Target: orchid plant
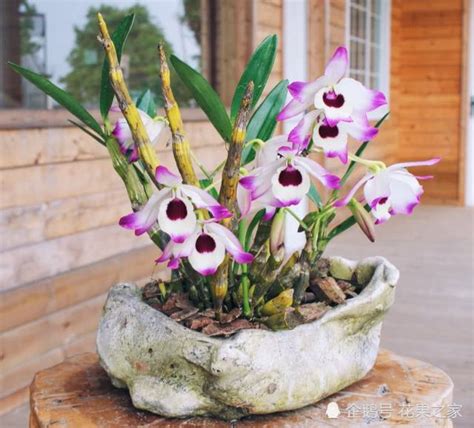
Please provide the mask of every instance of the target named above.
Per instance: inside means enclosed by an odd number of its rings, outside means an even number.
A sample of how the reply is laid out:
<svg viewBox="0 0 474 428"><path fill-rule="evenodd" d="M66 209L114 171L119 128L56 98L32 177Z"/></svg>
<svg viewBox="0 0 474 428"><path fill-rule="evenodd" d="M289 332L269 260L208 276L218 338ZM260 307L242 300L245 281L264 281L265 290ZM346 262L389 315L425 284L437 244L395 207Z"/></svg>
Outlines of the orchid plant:
<svg viewBox="0 0 474 428"><path fill-rule="evenodd" d="M65 107L81 121L74 123L108 149L115 169L123 181L131 202L132 212L121 217L119 224L139 235L147 233L161 251L156 263L165 263L172 271L171 280L159 284L163 301L174 291L185 291L200 309L213 307L218 317L224 311L239 306L247 318L265 315L277 315L287 307L300 305L312 275L317 275L318 261L330 240L355 224L374 242L374 224L381 224L397 214L411 214L424 190L418 181L432 177L412 175L406 168L438 163L439 157L424 161L398 163L387 167L382 161L361 158L369 142L375 138L388 113L373 126L367 114L387 104L384 94L348 77L348 53L346 47L339 47L329 61L322 76L310 82L281 82L258 104L272 68L276 52L276 36L267 37L252 55L235 91L229 114L218 96L203 76L175 56L171 56L171 63L202 109L221 136L228 151L227 159L209 172L194 158L183 127L179 108L172 93L167 58L163 49L159 48L160 68L165 116L159 116L149 90L134 101L129 94L119 63L122 50L133 23L133 15L126 17L110 37L104 18L99 14L100 41L105 51L101 86L100 109L103 121L102 125L69 95L43 77L14 64L13 68ZM177 174L173 167L160 164L154 147L165 130L170 131ZM319 161L332 157L348 167L342 178L331 172ZM271 136L279 123L295 117L301 118L289 133ZM341 191L358 164L366 172L348 192ZM347 205L352 214L334 226L337 210ZM113 125L109 118L109 111L120 109L122 115ZM349 137L360 144L356 153L351 153L348 148ZM364 191L359 199L357 192L362 186ZM115 95L118 107L111 106ZM284 106L289 91L291 100ZM295 245L297 235L302 239Z"/></svg>

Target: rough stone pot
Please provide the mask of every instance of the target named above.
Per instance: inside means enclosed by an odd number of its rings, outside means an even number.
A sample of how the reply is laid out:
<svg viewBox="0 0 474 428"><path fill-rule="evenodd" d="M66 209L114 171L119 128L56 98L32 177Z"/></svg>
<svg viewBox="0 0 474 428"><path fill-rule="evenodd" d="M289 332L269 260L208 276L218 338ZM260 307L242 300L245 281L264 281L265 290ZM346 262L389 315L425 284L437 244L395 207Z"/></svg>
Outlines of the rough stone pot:
<svg viewBox="0 0 474 428"><path fill-rule="evenodd" d="M331 271L337 278L350 278L354 272L359 281L367 284L359 295L330 310L320 319L288 331L243 330L229 338L223 339L210 337L182 326L142 301L140 288L132 284L117 284L111 288L98 329L97 348L101 363L115 386L128 389L135 407L168 417L181 417L207 415L228 419L239 418L249 414L264 414L295 409L314 403L340 390L364 377L373 366L378 352L383 316L392 304L399 274L396 268L383 258L375 257L357 263L339 258L331 258Z"/></svg>

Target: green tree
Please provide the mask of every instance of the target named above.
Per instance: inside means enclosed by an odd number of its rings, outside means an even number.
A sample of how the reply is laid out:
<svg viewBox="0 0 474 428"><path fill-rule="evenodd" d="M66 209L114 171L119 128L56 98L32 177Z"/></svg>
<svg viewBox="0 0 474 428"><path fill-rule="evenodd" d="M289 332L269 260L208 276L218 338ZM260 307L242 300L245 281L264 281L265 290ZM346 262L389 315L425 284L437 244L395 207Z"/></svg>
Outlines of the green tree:
<svg viewBox="0 0 474 428"><path fill-rule="evenodd" d="M172 48L165 38L163 31L160 27L152 22L149 12L145 6L137 4L129 8L122 9L108 5L92 7L88 10L86 23L82 28L75 27L75 45L67 58L72 70L65 76L61 80L66 90L83 103L87 105L96 105L98 100L102 63L104 56L103 50L97 39L98 30L97 23L97 12L101 12L107 21L110 31L113 31L124 17L131 13L135 13L135 21L126 43L122 58L122 63L126 54L129 60L127 84L134 98L147 89L151 90L160 105L161 97L157 48L159 42L163 43L168 54ZM189 103L191 95L173 72L172 78L175 95L178 101L185 106Z"/></svg>

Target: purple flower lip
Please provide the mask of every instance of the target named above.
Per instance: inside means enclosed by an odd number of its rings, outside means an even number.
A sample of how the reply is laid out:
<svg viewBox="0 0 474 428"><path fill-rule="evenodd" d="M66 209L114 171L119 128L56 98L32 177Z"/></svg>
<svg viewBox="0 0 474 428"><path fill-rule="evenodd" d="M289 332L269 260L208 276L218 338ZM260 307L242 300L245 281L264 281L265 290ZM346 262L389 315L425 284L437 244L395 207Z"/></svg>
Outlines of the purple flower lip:
<svg viewBox="0 0 474 428"><path fill-rule="evenodd" d="M205 253L210 253L214 251L216 247L216 243L213 237L207 234L203 233L197 238L196 242L195 247L198 252L202 254Z"/></svg>
<svg viewBox="0 0 474 428"><path fill-rule="evenodd" d="M345 101L344 96L341 94L336 95L334 92L325 92L323 95L323 102L329 107L339 108L343 106Z"/></svg>
<svg viewBox="0 0 474 428"><path fill-rule="evenodd" d="M281 185L285 187L292 186L297 186L301 184L303 180L303 178L301 172L290 165L288 167L281 171L279 175L278 180Z"/></svg>
<svg viewBox="0 0 474 428"><path fill-rule="evenodd" d="M318 130L319 135L323 138L334 138L338 136L339 132L337 125L333 126L327 125L321 125Z"/></svg>
<svg viewBox="0 0 474 428"><path fill-rule="evenodd" d="M168 205L166 209L166 213L169 219L172 220L176 221L177 220L181 220L187 217L188 213L188 211L185 204L181 199L177 198L171 200Z"/></svg>

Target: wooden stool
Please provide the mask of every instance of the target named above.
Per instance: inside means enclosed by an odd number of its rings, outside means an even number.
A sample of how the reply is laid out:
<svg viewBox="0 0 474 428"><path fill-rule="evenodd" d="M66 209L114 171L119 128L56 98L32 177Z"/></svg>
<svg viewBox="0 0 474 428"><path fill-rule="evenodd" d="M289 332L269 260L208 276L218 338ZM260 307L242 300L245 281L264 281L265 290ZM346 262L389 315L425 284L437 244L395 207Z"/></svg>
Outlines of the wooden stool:
<svg viewBox="0 0 474 428"><path fill-rule="evenodd" d="M400 425L418 427L452 427L452 381L443 371L429 364L414 359L401 357L383 349L379 355L374 369L362 380L340 392L314 405L295 411L263 416L249 417L234 423L207 418L177 419L166 419L147 412L137 410L133 407L127 391L114 388L103 369L99 365L97 355L90 353L75 356L56 366L37 373L30 388L30 428L45 427L91 428L96 427L130 428L135 427L185 427L189 428L198 427L263 427L267 428L290 427L383 427ZM328 418L327 411L333 416L340 411L338 418Z"/></svg>

